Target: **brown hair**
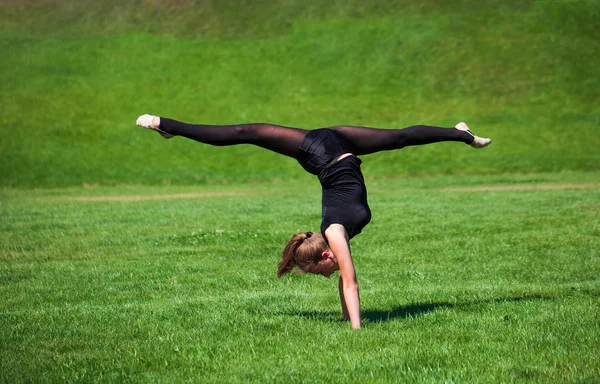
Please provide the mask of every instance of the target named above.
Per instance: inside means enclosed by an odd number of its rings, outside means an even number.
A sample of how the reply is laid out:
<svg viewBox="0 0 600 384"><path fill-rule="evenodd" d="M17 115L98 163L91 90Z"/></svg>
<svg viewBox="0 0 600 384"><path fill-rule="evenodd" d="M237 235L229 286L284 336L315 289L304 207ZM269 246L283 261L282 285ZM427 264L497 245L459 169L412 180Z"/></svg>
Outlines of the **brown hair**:
<svg viewBox="0 0 600 384"><path fill-rule="evenodd" d="M322 259L322 252L328 249L328 246L320 232L315 233L311 232L301 232L293 235L284 249L282 255L282 259L278 266L277 275L278 278L287 273L297 266L304 272L319 273L321 268L319 263Z"/></svg>

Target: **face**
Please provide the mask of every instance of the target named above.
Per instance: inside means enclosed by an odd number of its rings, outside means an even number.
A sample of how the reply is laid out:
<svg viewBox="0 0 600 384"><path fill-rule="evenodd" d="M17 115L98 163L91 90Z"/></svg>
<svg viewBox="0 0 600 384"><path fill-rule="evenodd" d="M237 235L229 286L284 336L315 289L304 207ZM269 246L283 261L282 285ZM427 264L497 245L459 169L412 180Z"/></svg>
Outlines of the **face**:
<svg viewBox="0 0 600 384"><path fill-rule="evenodd" d="M321 270L320 274L326 277L330 277L335 271L339 270L338 262L335 256L330 250L322 252Z"/></svg>

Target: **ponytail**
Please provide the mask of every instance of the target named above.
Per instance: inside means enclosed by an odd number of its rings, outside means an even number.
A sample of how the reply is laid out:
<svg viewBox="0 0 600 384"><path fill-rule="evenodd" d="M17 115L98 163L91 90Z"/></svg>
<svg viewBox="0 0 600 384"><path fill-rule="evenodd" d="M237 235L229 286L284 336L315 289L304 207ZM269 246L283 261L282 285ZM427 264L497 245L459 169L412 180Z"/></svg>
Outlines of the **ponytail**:
<svg viewBox="0 0 600 384"><path fill-rule="evenodd" d="M277 272L278 279L283 275L291 271L294 267L298 267L305 272L310 272L313 268L314 264L318 264L321 259L321 253L328 247L320 233L306 232L302 232L294 234L287 244L282 253L282 259L279 264Z"/></svg>

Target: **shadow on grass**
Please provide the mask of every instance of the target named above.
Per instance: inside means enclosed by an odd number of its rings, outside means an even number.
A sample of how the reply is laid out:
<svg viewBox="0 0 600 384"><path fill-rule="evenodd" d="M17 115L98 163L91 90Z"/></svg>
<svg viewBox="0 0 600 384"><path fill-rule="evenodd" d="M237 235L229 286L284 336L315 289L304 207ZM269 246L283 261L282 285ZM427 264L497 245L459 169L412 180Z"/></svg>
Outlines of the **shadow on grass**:
<svg viewBox="0 0 600 384"><path fill-rule="evenodd" d="M386 310L365 310L361 311L361 315L362 319L369 323L383 322L393 320L417 317L440 309L453 308L465 309L481 305L502 303L528 301L547 300L553 300L553 297L537 295L523 296L503 298L497 298L469 301L424 303L410 304ZM297 316L324 321L340 321L340 312L334 311L288 311L278 313L289 316Z"/></svg>

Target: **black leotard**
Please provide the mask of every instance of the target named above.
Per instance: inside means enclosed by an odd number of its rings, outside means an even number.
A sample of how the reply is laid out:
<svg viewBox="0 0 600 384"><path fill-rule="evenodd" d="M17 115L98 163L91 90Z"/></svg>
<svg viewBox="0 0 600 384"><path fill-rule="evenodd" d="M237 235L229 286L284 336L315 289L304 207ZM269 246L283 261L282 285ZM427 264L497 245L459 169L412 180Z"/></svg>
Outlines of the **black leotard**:
<svg viewBox="0 0 600 384"><path fill-rule="evenodd" d="M326 241L325 230L332 224L340 224L344 226L350 238L358 235L371 219L371 213L367 201L367 193L360 165L362 161L353 155L336 161L342 154L355 152L355 148L346 137L334 129L324 128L310 131L304 139L299 148L301 153L298 160L305 170L313 174L317 175L322 186L322 221L320 229Z"/></svg>

